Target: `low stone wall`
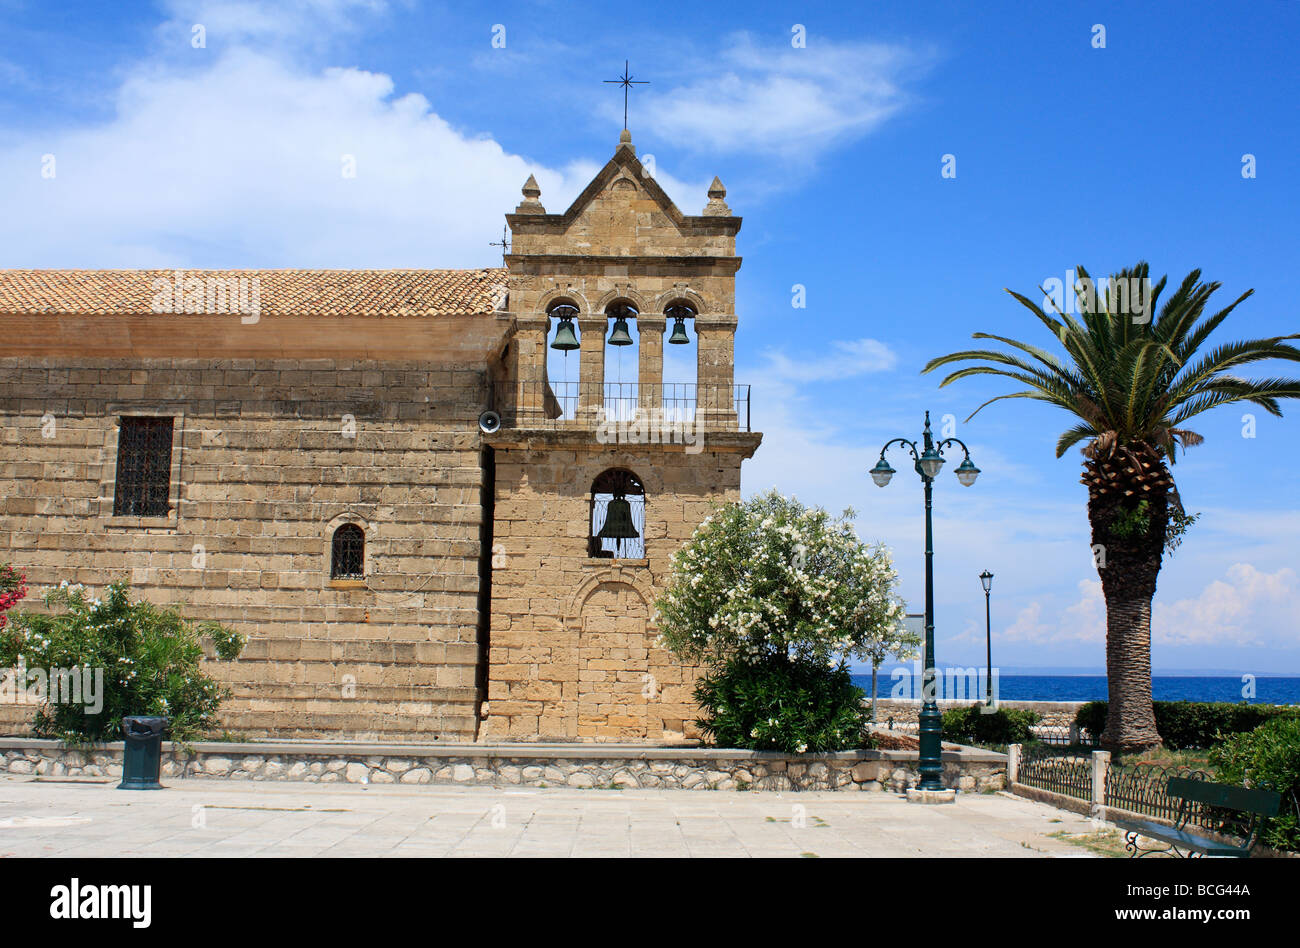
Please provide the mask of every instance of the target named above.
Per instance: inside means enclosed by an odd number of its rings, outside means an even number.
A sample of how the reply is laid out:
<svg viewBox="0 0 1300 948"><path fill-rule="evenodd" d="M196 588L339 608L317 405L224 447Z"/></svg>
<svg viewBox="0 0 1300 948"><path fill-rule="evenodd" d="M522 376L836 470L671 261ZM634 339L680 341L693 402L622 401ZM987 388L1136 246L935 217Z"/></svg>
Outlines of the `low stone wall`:
<svg viewBox="0 0 1300 948"><path fill-rule="evenodd" d="M1078 710L1084 702L1018 701L999 701L998 707L1031 710L1041 715L1041 725L1051 727L1069 727L1073 722ZM921 705L920 699L909 699L879 698L877 702L877 723L885 727L891 718L895 724L918 724ZM968 707L980 699L972 698L967 700L957 701L944 700L937 702L941 711L956 708Z"/></svg>
<svg viewBox="0 0 1300 948"><path fill-rule="evenodd" d="M188 750L168 742L163 745L163 778L197 778L345 783L458 784L717 790L829 790L902 792L919 784L917 752L873 750L791 756L775 753L693 747L658 748L630 745L379 745L336 742L195 743ZM38 779L121 777L122 743L105 744L87 751L69 750L53 740L0 739L0 773L32 775ZM944 786L974 793L1004 788L1007 756L983 750L965 748L942 752Z"/></svg>

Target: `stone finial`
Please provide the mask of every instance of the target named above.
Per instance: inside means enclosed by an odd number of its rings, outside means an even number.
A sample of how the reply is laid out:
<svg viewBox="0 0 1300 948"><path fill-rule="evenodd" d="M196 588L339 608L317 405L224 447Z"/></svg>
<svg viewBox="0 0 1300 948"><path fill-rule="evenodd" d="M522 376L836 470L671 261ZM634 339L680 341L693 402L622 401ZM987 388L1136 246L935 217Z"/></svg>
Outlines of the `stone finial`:
<svg viewBox="0 0 1300 948"><path fill-rule="evenodd" d="M630 131L625 127L620 134L618 149L628 149L632 154L636 154L636 149L632 142Z"/></svg>
<svg viewBox="0 0 1300 948"><path fill-rule="evenodd" d="M539 199L541 192L534 175L530 174L521 191L525 199L516 207L516 213L524 214L531 213L545 213L545 209Z"/></svg>
<svg viewBox="0 0 1300 948"><path fill-rule="evenodd" d="M707 192L709 200L703 211L703 216L728 216L731 212L725 201L727 191L719 177L715 176Z"/></svg>

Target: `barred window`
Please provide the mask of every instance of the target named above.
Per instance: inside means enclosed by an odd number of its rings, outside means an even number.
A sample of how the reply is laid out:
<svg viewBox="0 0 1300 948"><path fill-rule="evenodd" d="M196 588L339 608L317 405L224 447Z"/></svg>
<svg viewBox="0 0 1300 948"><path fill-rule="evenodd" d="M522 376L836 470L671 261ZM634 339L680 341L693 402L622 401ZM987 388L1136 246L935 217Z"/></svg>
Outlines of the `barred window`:
<svg viewBox="0 0 1300 948"><path fill-rule="evenodd" d="M173 434L173 419L169 417L122 417L120 422L114 500L114 516L165 516L170 512L169 496Z"/></svg>
<svg viewBox="0 0 1300 948"><path fill-rule="evenodd" d="M364 579L364 531L355 524L348 523L341 526L334 533L332 542L331 579L354 580Z"/></svg>

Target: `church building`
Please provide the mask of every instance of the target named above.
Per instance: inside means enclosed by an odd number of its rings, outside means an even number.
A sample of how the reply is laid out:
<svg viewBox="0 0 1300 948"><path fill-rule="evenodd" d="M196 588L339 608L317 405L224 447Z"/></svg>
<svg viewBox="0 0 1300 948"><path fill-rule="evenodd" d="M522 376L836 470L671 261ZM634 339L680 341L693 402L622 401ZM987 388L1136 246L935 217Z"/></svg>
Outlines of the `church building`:
<svg viewBox="0 0 1300 948"><path fill-rule="evenodd" d="M750 428L748 388L733 379L737 217L716 177L699 215L683 214L644 168L625 129L613 156L566 211L549 212L533 177L506 222L512 235L504 267L469 270L0 270L0 558L26 574L33 598L64 580L94 588L128 579L135 595L234 626L250 638L240 659L206 665L234 693L222 708L222 726L245 736L403 741L604 741L670 743L694 737L693 668L683 666L657 644L653 603L667 579L670 557L718 503L739 499L741 465L762 441ZM695 380L664 379L666 348L694 354ZM3 706L0 727L19 732L31 708ZM547 359L565 366L563 378L550 378Z"/></svg>

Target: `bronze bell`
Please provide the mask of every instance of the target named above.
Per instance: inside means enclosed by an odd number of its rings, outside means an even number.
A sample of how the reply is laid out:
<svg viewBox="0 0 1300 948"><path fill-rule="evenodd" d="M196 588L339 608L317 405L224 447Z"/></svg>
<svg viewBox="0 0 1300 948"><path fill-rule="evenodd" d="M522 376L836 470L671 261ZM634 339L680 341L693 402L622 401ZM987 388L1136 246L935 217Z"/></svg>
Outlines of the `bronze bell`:
<svg viewBox="0 0 1300 948"><path fill-rule="evenodd" d="M617 494L609 501L604 523L597 535L600 540L615 540L634 539L640 537L632 520L630 502L621 494Z"/></svg>
<svg viewBox="0 0 1300 948"><path fill-rule="evenodd" d="M571 317L561 317L552 343L551 348L565 352L579 349L580 345L575 333Z"/></svg>
<svg viewBox="0 0 1300 948"><path fill-rule="evenodd" d="M684 324L684 317L676 316L673 329L669 339L669 344L689 344L689 338L686 332Z"/></svg>
<svg viewBox="0 0 1300 948"><path fill-rule="evenodd" d="M612 330L608 340L609 345L618 346L627 346L633 344L626 318L620 314L616 319Z"/></svg>

